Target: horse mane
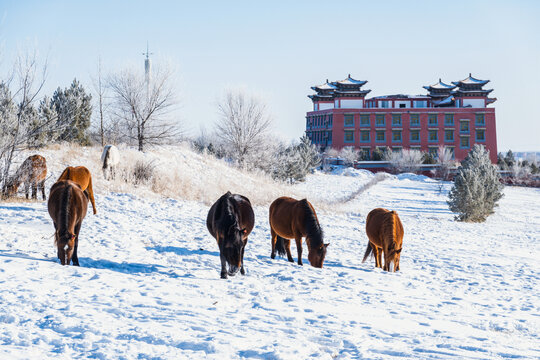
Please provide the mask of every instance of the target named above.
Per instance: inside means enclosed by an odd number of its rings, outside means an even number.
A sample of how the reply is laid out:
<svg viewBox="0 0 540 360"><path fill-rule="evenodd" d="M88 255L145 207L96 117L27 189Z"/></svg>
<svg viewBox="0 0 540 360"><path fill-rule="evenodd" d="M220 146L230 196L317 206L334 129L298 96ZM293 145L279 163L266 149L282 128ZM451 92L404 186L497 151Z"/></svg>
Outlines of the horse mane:
<svg viewBox="0 0 540 360"><path fill-rule="evenodd" d="M304 224L307 237L309 237L311 243L311 247L316 248L323 244L323 232L321 228L314 210L306 198L300 201L300 202L305 214L305 224Z"/></svg>
<svg viewBox="0 0 540 360"><path fill-rule="evenodd" d="M107 148L107 150L105 154L102 168L105 169L107 169L109 160L110 152L110 148L111 147Z"/></svg>
<svg viewBox="0 0 540 360"><path fill-rule="evenodd" d="M71 185L66 185L63 195L62 200L60 218L61 220L59 226L59 234L64 234L68 231L69 219L69 215L70 211L69 210L71 197L72 193L71 190Z"/></svg>
<svg viewBox="0 0 540 360"><path fill-rule="evenodd" d="M234 226L238 226L238 221L236 215L234 211L234 206L231 192L228 192L219 199L218 204L216 208L216 213L222 215L216 221L218 228L225 231L229 231L230 228Z"/></svg>
<svg viewBox="0 0 540 360"><path fill-rule="evenodd" d="M384 236L388 236L391 240L391 244L394 245L397 238L396 231L397 233L397 227L395 219L396 212L394 211L389 211L384 218L382 226L382 232Z"/></svg>

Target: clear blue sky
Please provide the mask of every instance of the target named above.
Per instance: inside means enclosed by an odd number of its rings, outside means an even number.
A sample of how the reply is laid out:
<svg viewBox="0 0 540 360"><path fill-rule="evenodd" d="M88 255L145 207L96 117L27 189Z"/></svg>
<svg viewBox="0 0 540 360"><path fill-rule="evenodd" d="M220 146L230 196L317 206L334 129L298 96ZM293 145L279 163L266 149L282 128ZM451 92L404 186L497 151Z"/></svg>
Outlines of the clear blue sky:
<svg viewBox="0 0 540 360"><path fill-rule="evenodd" d="M177 85L182 103L181 114L185 127L197 134L202 123L208 128L217 120L216 103L224 88L242 86L264 96L275 118L275 130L283 137L292 139L301 136L304 130L305 113L313 107L306 96L311 93L310 86L330 80L343 79L349 73L355 78L367 80L371 95L399 93L417 94L425 93L421 86L435 83L440 76L446 82L465 78L470 72L477 78L492 80L486 88L494 88L499 150L527 151L540 149L540 114L538 96L540 77L540 1L228 1L42 1L0 0L0 75L6 73L20 49L35 47L50 62L46 93L51 94L57 86L66 87L76 76L88 89L100 55L105 71L113 71L127 65L138 64L143 72L143 52L149 40L154 64L167 60L175 65L179 75Z"/></svg>

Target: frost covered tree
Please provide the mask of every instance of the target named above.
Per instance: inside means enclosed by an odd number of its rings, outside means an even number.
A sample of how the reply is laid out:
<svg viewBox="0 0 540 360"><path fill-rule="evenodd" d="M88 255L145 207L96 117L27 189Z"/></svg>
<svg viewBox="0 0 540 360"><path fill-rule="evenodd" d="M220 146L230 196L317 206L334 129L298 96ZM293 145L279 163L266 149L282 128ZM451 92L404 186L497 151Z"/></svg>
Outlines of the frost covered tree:
<svg viewBox="0 0 540 360"><path fill-rule="evenodd" d="M449 177L451 168L454 164L453 157L451 150L443 145L438 148L438 153L437 162L439 166L437 172L437 176L443 180L447 180Z"/></svg>
<svg viewBox="0 0 540 360"><path fill-rule="evenodd" d="M108 86L112 93L111 113L123 123L121 130L126 138L136 142L139 151L144 151L147 146L160 144L177 139L181 136L180 123L170 118L178 103L173 86L174 73L169 67L157 67L153 69L151 78L147 81L143 74L130 70L124 70L112 75L108 80Z"/></svg>
<svg viewBox="0 0 540 360"><path fill-rule="evenodd" d="M416 172L421 164L422 158L422 154L419 150L415 150L404 149L400 151L390 151L385 154L384 158L391 163L389 164L393 170L398 173L405 172Z"/></svg>
<svg viewBox="0 0 540 360"><path fill-rule="evenodd" d="M471 222L483 222L488 216L494 212L494 208L503 195L502 191L504 187L500 182L500 177L495 166L490 162L489 153L483 146L477 144L472 149L462 163L455 178L453 186L449 194L449 198L448 203L451 211L457 213L456 220Z"/></svg>
<svg viewBox="0 0 540 360"><path fill-rule="evenodd" d="M267 137L271 124L272 120L265 103L260 99L254 96L241 91L228 90L218 104L218 111L220 118L216 125L216 130L222 140L224 145L232 159L238 162L241 167L245 166L249 163L248 159L255 159L259 157L264 157L268 144Z"/></svg>
<svg viewBox="0 0 540 360"><path fill-rule="evenodd" d="M346 164L351 166L354 165L354 161L358 160L359 155L359 151L353 148L355 147L351 146L348 146L346 147L345 147L340 151L339 156L344 159Z"/></svg>
<svg viewBox="0 0 540 360"><path fill-rule="evenodd" d="M512 168L516 162L513 152L510 150L509 149L504 158L504 161L507 167L508 168Z"/></svg>
<svg viewBox="0 0 540 360"><path fill-rule="evenodd" d="M304 181L307 171L297 147L295 146L289 146L281 151L275 158L275 164L273 168L273 178L290 183L291 184L297 181Z"/></svg>
<svg viewBox="0 0 540 360"><path fill-rule="evenodd" d="M304 135L300 138L300 142L297 147L297 150L302 161L303 166L308 173L321 164L321 156L317 148L311 141L308 137Z"/></svg>
<svg viewBox="0 0 540 360"><path fill-rule="evenodd" d="M59 140L71 142L76 142L82 145L89 145L89 136L87 131L90 125L92 112L91 95L87 93L83 86L75 79L74 79L70 87L63 90L59 88L56 90L52 97L51 103L57 114L57 126L63 129L60 135Z"/></svg>

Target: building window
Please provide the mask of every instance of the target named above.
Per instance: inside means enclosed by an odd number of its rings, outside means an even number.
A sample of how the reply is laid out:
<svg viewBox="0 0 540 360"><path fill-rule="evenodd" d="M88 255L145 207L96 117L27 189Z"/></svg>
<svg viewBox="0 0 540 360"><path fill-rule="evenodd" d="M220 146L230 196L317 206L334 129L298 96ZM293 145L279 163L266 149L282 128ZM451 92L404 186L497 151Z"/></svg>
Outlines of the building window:
<svg viewBox="0 0 540 360"><path fill-rule="evenodd" d="M460 120L460 132L463 133L469 133L469 120Z"/></svg>
<svg viewBox="0 0 540 360"><path fill-rule="evenodd" d="M448 142L453 142L454 140L454 130L445 130L445 141Z"/></svg>
<svg viewBox="0 0 540 360"><path fill-rule="evenodd" d="M475 117L476 121L476 125L479 126L485 126L485 114L476 114Z"/></svg>
<svg viewBox="0 0 540 360"><path fill-rule="evenodd" d="M370 149L368 148L361 148L359 153L359 157L361 161L369 161L370 159Z"/></svg>
<svg viewBox="0 0 540 360"><path fill-rule="evenodd" d="M417 108L426 108L427 106L427 101L414 101L414 107Z"/></svg>
<svg viewBox="0 0 540 360"><path fill-rule="evenodd" d="M380 101L380 108L389 108L389 101Z"/></svg>
<svg viewBox="0 0 540 360"><path fill-rule="evenodd" d="M354 131L344 131L344 142L347 143L353 143L354 141Z"/></svg>
<svg viewBox="0 0 540 360"><path fill-rule="evenodd" d="M437 118L437 114L429 114L428 119L428 125L437 125L438 123Z"/></svg>
<svg viewBox="0 0 540 360"><path fill-rule="evenodd" d="M381 130L377 130L379 131L376 131L376 141L379 142L385 142L385 131Z"/></svg>
<svg viewBox="0 0 540 360"><path fill-rule="evenodd" d="M377 114L376 117L376 126L385 126L385 115L383 114Z"/></svg>
<svg viewBox="0 0 540 360"><path fill-rule="evenodd" d="M410 117L410 125L413 126L418 126L420 125L419 114L411 114Z"/></svg>
<svg viewBox="0 0 540 360"><path fill-rule="evenodd" d="M437 159L438 157L438 148L436 147L430 147L428 148L428 152L433 158Z"/></svg>
<svg viewBox="0 0 540 360"><path fill-rule="evenodd" d="M469 140L469 136L461 136L460 139L460 147L463 148L468 148L470 147Z"/></svg>
<svg viewBox="0 0 540 360"><path fill-rule="evenodd" d="M363 142L370 142L370 131L364 130L362 131L360 131L360 141Z"/></svg>
<svg viewBox="0 0 540 360"><path fill-rule="evenodd" d="M332 144L332 133L330 130L328 133L328 144Z"/></svg>
<svg viewBox="0 0 540 360"><path fill-rule="evenodd" d="M411 145L410 150L418 151L421 151L421 147L419 146L412 146Z"/></svg>
<svg viewBox="0 0 540 360"><path fill-rule="evenodd" d="M438 130L429 130L428 133L428 139L430 142L434 142L438 141Z"/></svg>
<svg viewBox="0 0 540 360"><path fill-rule="evenodd" d="M454 114L445 114L445 118L444 125L447 126L453 126L454 124Z"/></svg>
<svg viewBox="0 0 540 360"><path fill-rule="evenodd" d="M360 115L360 126L370 126L370 118L369 114L364 114Z"/></svg>
<svg viewBox="0 0 540 360"><path fill-rule="evenodd" d="M354 115L352 114L345 114L344 117L344 126L347 127L354 127Z"/></svg>
<svg viewBox="0 0 540 360"><path fill-rule="evenodd" d="M476 141L485 141L485 130L483 129L477 129L476 132Z"/></svg>
<svg viewBox="0 0 540 360"><path fill-rule="evenodd" d="M401 118L401 114L392 114L392 125L395 126L400 126L402 125Z"/></svg>
<svg viewBox="0 0 540 360"><path fill-rule="evenodd" d="M451 155L451 159L455 159L455 150L453 146L449 146L451 147L446 147L450 152Z"/></svg>
<svg viewBox="0 0 540 360"><path fill-rule="evenodd" d="M393 130L392 133L392 141L395 142L401 142L402 140L402 131L400 130Z"/></svg>
<svg viewBox="0 0 540 360"><path fill-rule="evenodd" d="M411 130L410 135L411 133L411 141L414 142L419 142L420 140L420 130Z"/></svg>

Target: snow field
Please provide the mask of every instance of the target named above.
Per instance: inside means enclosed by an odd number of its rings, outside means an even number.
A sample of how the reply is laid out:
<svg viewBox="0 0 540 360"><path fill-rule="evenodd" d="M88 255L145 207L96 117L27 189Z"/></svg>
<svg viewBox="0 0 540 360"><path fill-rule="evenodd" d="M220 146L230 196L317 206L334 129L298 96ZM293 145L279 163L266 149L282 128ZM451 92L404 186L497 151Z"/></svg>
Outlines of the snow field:
<svg viewBox="0 0 540 360"><path fill-rule="evenodd" d="M63 267L58 263L52 237L53 227L44 202L0 203L0 358L192 359L197 358L222 359L249 358L282 359L390 359L394 358L439 359L444 358L475 359L539 358L540 310L540 276L537 270L540 202L539 189L507 188L497 211L483 224L456 223L445 202L449 185L411 174L387 177L351 198L351 194L372 180L374 175L353 171L352 176L311 174L306 183L289 188L288 194L306 194L314 203L329 246L323 270L308 265L306 247L303 268L282 258L271 260L267 205L255 205L256 223L244 255L247 274L220 280L218 247L204 225L209 206L205 202L162 198L143 187L133 190L137 195L108 191L96 186L98 215L87 215L81 230L79 252L81 267ZM406 229L399 273L387 273L375 268L373 259L360 263L368 241L364 230L366 213L377 206L397 210ZM349 198L345 204L330 204L334 198ZM296 261L296 247L291 248Z"/></svg>

